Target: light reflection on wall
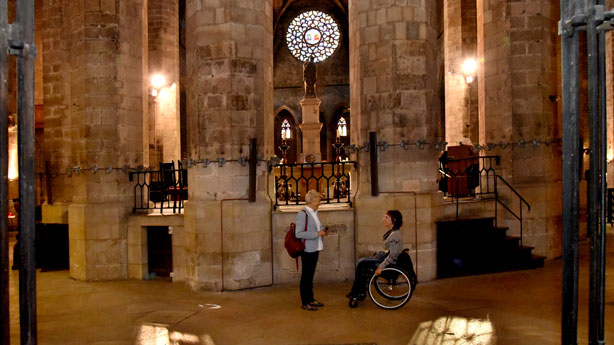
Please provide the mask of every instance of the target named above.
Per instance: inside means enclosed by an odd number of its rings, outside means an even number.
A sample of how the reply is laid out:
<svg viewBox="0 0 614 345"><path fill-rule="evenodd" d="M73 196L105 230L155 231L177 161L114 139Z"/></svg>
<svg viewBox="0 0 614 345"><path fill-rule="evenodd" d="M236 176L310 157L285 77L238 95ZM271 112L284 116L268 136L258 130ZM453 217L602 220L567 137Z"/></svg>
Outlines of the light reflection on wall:
<svg viewBox="0 0 614 345"><path fill-rule="evenodd" d="M8 133L9 145L9 162L8 179L13 180L17 179L19 175L18 170L18 158L17 135L17 126L9 127Z"/></svg>

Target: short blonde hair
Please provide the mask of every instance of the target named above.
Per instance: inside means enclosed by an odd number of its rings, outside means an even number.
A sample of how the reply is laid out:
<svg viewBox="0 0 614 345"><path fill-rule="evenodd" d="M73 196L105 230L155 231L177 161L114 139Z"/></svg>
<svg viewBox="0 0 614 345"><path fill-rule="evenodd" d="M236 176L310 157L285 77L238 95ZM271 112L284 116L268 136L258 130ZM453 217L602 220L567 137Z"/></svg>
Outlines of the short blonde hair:
<svg viewBox="0 0 614 345"><path fill-rule="evenodd" d="M315 190L311 189L313 190L310 190L306 193L305 198L306 203L309 204L317 197L317 198L321 199L321 196L319 192Z"/></svg>

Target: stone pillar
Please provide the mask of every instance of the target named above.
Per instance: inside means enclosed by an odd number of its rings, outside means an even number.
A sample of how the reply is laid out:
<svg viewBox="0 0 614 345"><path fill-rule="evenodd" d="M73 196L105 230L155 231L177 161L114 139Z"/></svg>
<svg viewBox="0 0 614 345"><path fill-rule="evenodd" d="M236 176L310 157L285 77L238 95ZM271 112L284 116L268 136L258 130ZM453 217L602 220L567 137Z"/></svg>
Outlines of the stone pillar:
<svg viewBox="0 0 614 345"><path fill-rule="evenodd" d="M46 189L51 191L51 200L47 200L42 209L43 222L68 224L68 206L72 200L71 179L65 175L72 162L71 128L70 109L70 75L71 67L69 57L70 33L66 7L64 1L44 1L42 9L43 25L43 80L44 126L44 161L49 163L50 173L52 174L51 183Z"/></svg>
<svg viewBox="0 0 614 345"><path fill-rule="evenodd" d="M380 142L385 141L390 144L398 144L403 140L414 142L423 140L434 143L441 139L437 75L437 23L436 2L428 1L398 2L358 0L349 2L350 65L350 87L352 118L352 142L361 146L369 139L369 131L376 131ZM397 146L379 152L378 170L380 192L385 192L376 197L371 196L369 154L362 151L352 158L359 161L359 177L356 200L356 239L357 257L370 255L375 248L381 247L381 234L373 230L381 227L381 220L387 209L399 209L403 213L406 226L402 228L405 246L410 247L414 256L417 246L419 254L418 267L420 280L435 278L434 223L440 198L436 195L437 185L438 151L428 144L423 150L413 144L407 151Z"/></svg>
<svg viewBox="0 0 614 345"><path fill-rule="evenodd" d="M476 8L475 1L461 0L444 0L444 27L445 95L446 141L451 145L458 145L460 141L464 144L477 144L479 135L476 91L477 91L477 74L473 75L473 81L468 83L462 69L463 63L468 59L475 59L477 52L476 42L477 38L476 23Z"/></svg>
<svg viewBox="0 0 614 345"><path fill-rule="evenodd" d="M239 1L229 0L211 1L194 0L186 2L186 73L188 140L188 154L191 158L215 160L222 157L229 161L248 156L250 138L257 138L259 156L269 157L273 152L273 62L272 5L270 0L258 1ZM189 199L185 211L185 232L192 239L188 254L187 282L193 287L214 290L248 288L272 283L271 232L270 201L266 194L266 167L262 164L257 171L257 201L252 203L247 202L248 168L232 161L224 165L194 166L189 169Z"/></svg>
<svg viewBox="0 0 614 345"><path fill-rule="evenodd" d="M125 165L134 166L142 164L142 100L143 96L141 67L142 1L136 0L130 2L69 0L45 3L45 11L49 16L45 26L44 74L45 86L44 100L49 117L45 124L47 154L60 157L53 171L60 174L61 163L90 170L64 177L65 182L53 186L58 195L73 196L68 211L70 257L70 277L81 280L101 280L126 278L126 243L125 224L132 207L133 192L127 174L119 168ZM103 170L108 166L114 168L109 174ZM57 142L53 134L59 135ZM94 171L94 165L101 170Z"/></svg>
<svg viewBox="0 0 614 345"><path fill-rule="evenodd" d="M479 0L478 5L478 59L483 62L479 67L480 144L496 144L501 142L526 143L513 145L501 145L480 154L494 154L502 156L502 163L497 173L505 178L531 205L531 211L523 210L524 222L523 244L535 247L535 253L552 257L560 256L561 206L561 122L556 103L558 92L557 84L558 66L557 32L558 2L551 0L509 2L504 0L486 2ZM508 234L519 235L519 222L508 213L502 213L505 225L511 228ZM514 210L518 213L518 198L502 190L500 195L514 203Z"/></svg>
<svg viewBox="0 0 614 345"><path fill-rule="evenodd" d="M179 92L179 33L178 2L169 0L157 0L148 2L148 79L160 74L165 80L165 84L157 90L157 95L152 98L150 121L150 142L154 151L150 156L152 166L157 167L158 160L153 157L159 157L159 161L166 162L181 160L180 137Z"/></svg>
<svg viewBox="0 0 614 345"><path fill-rule="evenodd" d="M301 162L305 162L311 160L310 156L313 156L313 162L319 162L322 160L320 144L320 131L323 125L319 121L320 108L321 100L317 98L305 98L300 101L302 112L302 123L300 126L303 136L303 151L301 157Z"/></svg>

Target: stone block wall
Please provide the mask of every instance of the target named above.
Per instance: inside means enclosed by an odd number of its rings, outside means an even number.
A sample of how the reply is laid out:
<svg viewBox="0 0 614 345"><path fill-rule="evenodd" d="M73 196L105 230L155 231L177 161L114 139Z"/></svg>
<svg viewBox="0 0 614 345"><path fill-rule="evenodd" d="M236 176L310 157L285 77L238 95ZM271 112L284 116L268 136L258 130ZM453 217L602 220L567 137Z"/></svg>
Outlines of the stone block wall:
<svg viewBox="0 0 614 345"><path fill-rule="evenodd" d="M357 258L354 245L355 241L354 232L355 226L353 209L339 210L333 210L322 204L317 212L323 225L329 227L329 235L324 238L324 250L320 252L315 277L315 282L336 281L353 281ZM275 284L296 283L300 282L301 268L301 261L299 257L297 270L296 261L287 254L284 246L285 236L291 223L296 221L297 212L301 211L304 207L293 207L283 206L281 211L277 210L272 214L273 258L274 280Z"/></svg>

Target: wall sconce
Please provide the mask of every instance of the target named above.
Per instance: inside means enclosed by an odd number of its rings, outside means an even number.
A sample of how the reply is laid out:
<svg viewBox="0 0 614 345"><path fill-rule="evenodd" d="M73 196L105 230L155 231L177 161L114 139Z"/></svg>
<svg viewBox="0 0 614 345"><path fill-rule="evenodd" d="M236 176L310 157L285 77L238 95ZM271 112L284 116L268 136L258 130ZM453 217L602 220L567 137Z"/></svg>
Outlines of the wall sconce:
<svg viewBox="0 0 614 345"><path fill-rule="evenodd" d="M464 76L467 83L471 83L473 82L475 73L477 69L477 64L476 60L472 58L468 58L463 62L462 67L461 66L463 76Z"/></svg>
<svg viewBox="0 0 614 345"><path fill-rule="evenodd" d="M167 82L165 77L160 74L156 74L151 77L152 95L153 97L157 97L159 90L166 85Z"/></svg>

